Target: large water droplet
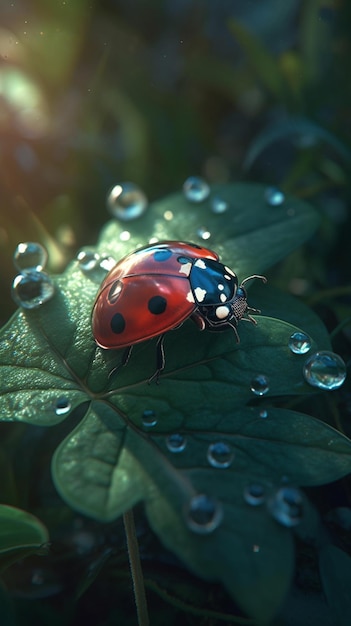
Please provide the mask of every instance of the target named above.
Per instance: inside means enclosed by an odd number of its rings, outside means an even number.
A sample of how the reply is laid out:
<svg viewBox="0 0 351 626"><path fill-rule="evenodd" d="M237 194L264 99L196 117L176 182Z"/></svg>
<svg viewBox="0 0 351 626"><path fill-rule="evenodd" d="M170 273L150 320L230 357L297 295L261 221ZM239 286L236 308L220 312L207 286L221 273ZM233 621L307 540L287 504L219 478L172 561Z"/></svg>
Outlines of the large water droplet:
<svg viewBox="0 0 351 626"><path fill-rule="evenodd" d="M93 250L86 249L78 252L76 259L77 259L80 269L85 273L89 273L95 271L98 266L99 266L101 259L99 254Z"/></svg>
<svg viewBox="0 0 351 626"><path fill-rule="evenodd" d="M197 231L197 235L202 239L204 240L208 240L211 236L211 234L209 230L206 227L202 226L203 227L199 227Z"/></svg>
<svg viewBox="0 0 351 626"><path fill-rule="evenodd" d="M55 411L56 415L61 416L66 415L71 409L71 404L68 398L63 396L57 399L55 406Z"/></svg>
<svg viewBox="0 0 351 626"><path fill-rule="evenodd" d="M199 534L208 534L214 531L218 527L222 520L223 516L222 504L215 499L205 494L198 494L191 499L185 513L186 521L190 530Z"/></svg>
<svg viewBox="0 0 351 626"><path fill-rule="evenodd" d="M16 276L13 282L12 289L12 296L15 302L20 306L27 309L33 309L38 307L48 301L53 297L55 289L52 280L46 273L37 271L27 271L22 274Z"/></svg>
<svg viewBox="0 0 351 626"><path fill-rule="evenodd" d="M213 213L217 214L221 214L227 211L229 206L228 202L219 197L214 197L211 204L211 208Z"/></svg>
<svg viewBox="0 0 351 626"><path fill-rule="evenodd" d="M284 526L289 527L293 527L300 523L303 512L303 497L301 491L295 487L285 486L277 490L268 503L268 509L273 517L277 521Z"/></svg>
<svg viewBox="0 0 351 626"><path fill-rule="evenodd" d="M39 272L43 270L47 262L48 256L46 249L41 244L34 242L25 242L23 243L19 243L14 253L14 265L20 272L32 270Z"/></svg>
<svg viewBox="0 0 351 626"><path fill-rule="evenodd" d="M269 391L269 381L268 377L262 374L258 374L252 379L251 384L251 391L256 395L261 396L265 394Z"/></svg>
<svg viewBox="0 0 351 626"><path fill-rule="evenodd" d="M258 506L262 504L265 500L265 492L264 488L261 484L257 483L253 483L245 487L243 495L246 502L252 506Z"/></svg>
<svg viewBox="0 0 351 626"><path fill-rule="evenodd" d="M219 468L228 468L232 464L234 457L234 452L231 445L226 442L222 442L218 441L213 443L209 445L207 453L207 459L212 467Z"/></svg>
<svg viewBox="0 0 351 626"><path fill-rule="evenodd" d="M210 193L210 188L207 182L201 177L192 176L187 178L183 185L183 191L186 199L193 203L200 203L207 199Z"/></svg>
<svg viewBox="0 0 351 626"><path fill-rule="evenodd" d="M157 419L156 415L154 411L150 409L145 409L142 415L142 423L145 428L151 428L157 425Z"/></svg>
<svg viewBox="0 0 351 626"><path fill-rule="evenodd" d="M285 197L282 191L275 187L269 187L265 190L264 197L266 202L271 206L275 207L280 206L284 203L285 199Z"/></svg>
<svg viewBox="0 0 351 626"><path fill-rule="evenodd" d="M304 354L308 352L311 348L312 343L310 337L305 333L298 331L292 334L289 339L289 343L288 344L291 351L296 354Z"/></svg>
<svg viewBox="0 0 351 626"><path fill-rule="evenodd" d="M136 219L145 213L148 206L148 201L146 195L140 187L134 183L130 182L124 182L113 187L108 194L107 199L107 207L112 216L123 221L128 221Z"/></svg>
<svg viewBox="0 0 351 626"><path fill-rule="evenodd" d="M187 442L185 436L179 433L171 433L166 439L166 445L169 451L174 453L178 453L184 451Z"/></svg>
<svg viewBox="0 0 351 626"><path fill-rule="evenodd" d="M342 358L338 355L329 351L321 351L313 354L305 361L303 368L303 373L305 380L311 385L326 390L333 390L338 388L344 383L346 376L346 366Z"/></svg>

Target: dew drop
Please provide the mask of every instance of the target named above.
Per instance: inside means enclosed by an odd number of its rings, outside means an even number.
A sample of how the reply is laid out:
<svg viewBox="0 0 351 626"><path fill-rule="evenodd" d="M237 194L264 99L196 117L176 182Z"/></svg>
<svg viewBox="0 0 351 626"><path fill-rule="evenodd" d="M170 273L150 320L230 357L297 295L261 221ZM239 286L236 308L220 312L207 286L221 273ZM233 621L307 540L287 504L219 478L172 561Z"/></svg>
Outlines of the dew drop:
<svg viewBox="0 0 351 626"><path fill-rule="evenodd" d="M123 241L129 241L131 236L131 233L129 231L125 230L120 233L120 240Z"/></svg>
<svg viewBox="0 0 351 626"><path fill-rule="evenodd" d="M164 219L167 221L171 221L173 219L174 215L172 211L170 210L166 210L163 215Z"/></svg>
<svg viewBox="0 0 351 626"><path fill-rule="evenodd" d="M303 511L303 499L301 491L295 487L285 486L277 490L268 503L268 509L274 519L284 526L289 527L293 527L300 523Z"/></svg>
<svg viewBox="0 0 351 626"><path fill-rule="evenodd" d="M155 412L152 410L148 409L144 411L142 415L142 423L145 428L151 428L157 425L157 420Z"/></svg>
<svg viewBox="0 0 351 626"><path fill-rule="evenodd" d="M344 383L346 376L346 366L342 358L338 355L330 351L321 351L313 354L305 361L303 368L303 373L305 380L311 385L326 390L333 390L338 388Z"/></svg>
<svg viewBox="0 0 351 626"><path fill-rule="evenodd" d="M178 433L171 433L166 439L166 445L169 451L174 453L178 453L184 451L187 442L185 437L182 434Z"/></svg>
<svg viewBox="0 0 351 626"><path fill-rule="evenodd" d="M265 409L261 409L259 413L259 417L263 419L266 419L268 416L268 411Z"/></svg>
<svg viewBox="0 0 351 626"><path fill-rule="evenodd" d="M183 185L183 191L186 199L193 203L200 203L207 199L210 193L210 188L207 182L201 177L192 176L187 178Z"/></svg>
<svg viewBox="0 0 351 626"><path fill-rule="evenodd" d="M244 488L243 496L245 501L252 506L258 506L262 504L265 500L265 492L264 487L260 484L256 483L252 483Z"/></svg>
<svg viewBox="0 0 351 626"><path fill-rule="evenodd" d="M275 187L268 187L265 191L264 196L265 200L269 206L275 207L280 206L284 203L285 199L283 192L279 189Z"/></svg>
<svg viewBox="0 0 351 626"><path fill-rule="evenodd" d="M143 190L137 185L131 182L126 182L116 185L110 190L107 196L107 208L113 217L123 221L130 221L138 218L144 214L148 206L148 200Z"/></svg>
<svg viewBox="0 0 351 626"><path fill-rule="evenodd" d="M199 494L191 498L191 499L185 513L186 521L189 529L198 534L208 534L213 532L221 523L223 516L222 504L212 497L205 494Z"/></svg>
<svg viewBox="0 0 351 626"><path fill-rule="evenodd" d="M55 406L55 412L57 416L62 416L68 414L71 409L71 404L68 398L63 396L57 399Z"/></svg>
<svg viewBox="0 0 351 626"><path fill-rule="evenodd" d="M38 271L26 271L21 274L16 276L13 282L12 289L12 296L15 302L20 306L27 309L33 309L38 307L48 301L53 297L55 289L52 280L46 273Z"/></svg>
<svg viewBox="0 0 351 626"><path fill-rule="evenodd" d="M46 249L41 244L34 242L22 242L24 243L19 243L15 250L13 258L15 267L19 272L33 270L39 272L43 270L47 262L48 256Z"/></svg>
<svg viewBox="0 0 351 626"><path fill-rule="evenodd" d="M209 463L212 467L219 468L228 468L232 464L234 457L234 453L231 445L226 442L217 441L209 445L207 452L207 459Z"/></svg>
<svg viewBox="0 0 351 626"><path fill-rule="evenodd" d="M219 197L214 197L211 204L211 209L213 213L217 214L221 214L227 211L229 206L228 202L227 202Z"/></svg>
<svg viewBox="0 0 351 626"><path fill-rule="evenodd" d="M312 343L310 337L305 333L298 331L290 336L289 340L288 345L291 351L296 354L304 354L308 352L311 348Z"/></svg>
<svg viewBox="0 0 351 626"><path fill-rule="evenodd" d="M115 258L109 255L103 255L100 260L99 262L99 266L103 271L107 273L116 265L116 261Z"/></svg>
<svg viewBox="0 0 351 626"><path fill-rule="evenodd" d="M202 226L203 227L199 227L197 231L197 235L202 239L204 240L208 240L211 236L211 234L209 230L206 227Z"/></svg>
<svg viewBox="0 0 351 626"><path fill-rule="evenodd" d="M258 374L252 379L251 384L251 391L256 395L261 396L265 394L269 391L269 378L262 374Z"/></svg>
<svg viewBox="0 0 351 626"><path fill-rule="evenodd" d="M101 260L99 254L93 250L86 249L79 251L76 258L78 262L80 269L85 273L89 273L94 271L99 265Z"/></svg>

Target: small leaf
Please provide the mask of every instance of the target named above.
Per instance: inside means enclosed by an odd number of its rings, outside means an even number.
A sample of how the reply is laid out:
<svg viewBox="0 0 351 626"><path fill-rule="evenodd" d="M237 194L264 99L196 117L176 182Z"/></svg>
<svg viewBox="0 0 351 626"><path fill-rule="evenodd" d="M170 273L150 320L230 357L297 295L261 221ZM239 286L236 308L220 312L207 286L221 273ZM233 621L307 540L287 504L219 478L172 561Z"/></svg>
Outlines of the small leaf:
<svg viewBox="0 0 351 626"><path fill-rule="evenodd" d="M7 567L18 560L32 553L37 553L49 540L48 532L41 522L37 518L26 512L16 508L4 505L0 505L0 571L2 571Z"/></svg>

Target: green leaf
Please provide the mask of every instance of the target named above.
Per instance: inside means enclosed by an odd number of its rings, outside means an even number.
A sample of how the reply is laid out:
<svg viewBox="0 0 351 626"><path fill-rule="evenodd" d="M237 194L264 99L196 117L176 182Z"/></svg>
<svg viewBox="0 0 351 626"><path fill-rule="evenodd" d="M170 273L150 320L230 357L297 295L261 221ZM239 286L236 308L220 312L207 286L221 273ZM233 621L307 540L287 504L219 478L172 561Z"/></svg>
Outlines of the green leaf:
<svg viewBox="0 0 351 626"><path fill-rule="evenodd" d="M38 553L49 540L48 532L42 523L34 516L24 511L10 506L0 505L0 572L18 560L32 553Z"/></svg>
<svg viewBox="0 0 351 626"><path fill-rule="evenodd" d="M330 349L329 337L321 323L304 305L265 286L250 290L249 303L263 309L257 325L239 324L240 344L236 343L234 333L199 333L190 320L166 337L166 368L159 385L146 384L154 370L155 340L136 345L129 364L114 377L107 376L121 355L97 348L91 333L91 311L103 272L100 266L86 273L75 260L63 275L54 277L55 297L37 309L18 311L2 332L0 344L0 410L3 419L24 421L42 425L55 425L79 409L84 419L57 449L52 466L54 481L63 499L75 509L102 521L111 521L143 499L150 523L166 546L175 551L195 573L206 578L222 581L246 613L266 622L275 614L290 583L293 566L293 551L290 531L274 522L265 505L253 508L244 501L244 489L253 482L262 484L268 497L286 476L295 485L314 485L337 479L351 470L351 442L325 424L293 411L269 407L266 419L260 416L260 400L251 391L252 377L263 372L269 379L269 390L264 397L265 406L277 397L316 392L303 381L302 370L304 356L292 354L287 345L291 333L301 328L312 337L312 349ZM118 258L153 237L205 243L196 233L202 224L211 232L211 245L242 279L248 274L262 272L304 241L317 225L316 213L306 204L288 197L280 208L265 205L263 186L240 185L215 186L211 192L231 205L227 212L218 216L211 211L211 198L197 207L188 203L181 193L152 204L147 215L128 225L129 233L115 221L106 225L97 248L100 253ZM185 512L193 495L204 492L217 499L223 508L223 522L208 535L198 535L189 526ZM234 453L231 465L225 469L213 467L207 455L210 443L225 441ZM183 436L186 444L182 453L170 452L166 438L175 432ZM147 428L143 422L144 410L154 411L156 425Z"/></svg>
<svg viewBox="0 0 351 626"><path fill-rule="evenodd" d="M351 561L350 556L332 544L327 544L320 550L319 559L320 573L324 591L328 604L333 612L335 619L336 626L348 626L350 622L351 610L351 598L350 594L351 576Z"/></svg>
<svg viewBox="0 0 351 626"><path fill-rule="evenodd" d="M255 138L246 155L244 163L244 169L249 169L257 158L268 148L276 142L288 139L295 140L307 141L313 144L320 141L328 145L343 159L348 163L351 159L351 150L338 138L334 134L312 121L302 117L290 117L282 121L276 122L268 126Z"/></svg>

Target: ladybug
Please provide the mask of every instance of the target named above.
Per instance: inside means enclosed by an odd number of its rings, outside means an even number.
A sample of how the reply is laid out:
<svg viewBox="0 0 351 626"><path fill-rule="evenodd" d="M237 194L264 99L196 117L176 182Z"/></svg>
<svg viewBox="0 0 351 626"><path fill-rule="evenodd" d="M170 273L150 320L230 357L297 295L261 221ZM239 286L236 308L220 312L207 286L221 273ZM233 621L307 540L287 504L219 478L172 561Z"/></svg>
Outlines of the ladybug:
<svg viewBox="0 0 351 626"><path fill-rule="evenodd" d="M178 327L187 319L191 318L201 330L222 331L230 328L234 330L237 342L241 341L237 331L238 322L242 319L257 324L256 320L249 314L261 312L248 306L247 295L244 285L247 281L256 278L266 282L265 276L253 275L244 279L239 286L237 277L233 270L219 262L218 254L197 244L175 241L162 241L139 249L131 253L118 262L104 279L94 304L92 315L92 329L96 343L103 349L125 349L121 364L125 366L129 359L133 345L158 336L157 347L157 369L149 381L158 379L165 366L164 341L165 333Z"/></svg>

